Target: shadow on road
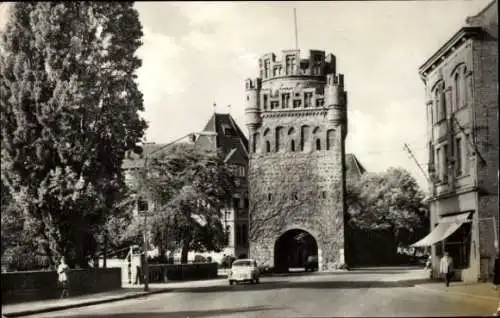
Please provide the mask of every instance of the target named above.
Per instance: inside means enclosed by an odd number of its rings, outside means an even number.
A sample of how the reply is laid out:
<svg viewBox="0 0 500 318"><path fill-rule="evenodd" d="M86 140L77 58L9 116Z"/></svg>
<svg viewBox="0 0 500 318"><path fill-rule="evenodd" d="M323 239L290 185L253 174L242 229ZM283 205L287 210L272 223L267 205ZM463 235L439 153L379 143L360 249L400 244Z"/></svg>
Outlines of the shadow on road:
<svg viewBox="0 0 500 318"><path fill-rule="evenodd" d="M267 306L249 306L251 307L228 308L219 309L193 310L173 311L151 312L114 313L110 314L101 313L88 315L73 315L70 317L77 318L89 317L96 318L117 318L148 317L157 318L161 317L176 318L183 318L190 317L188 318L207 317L216 317L231 314L239 314L262 311L279 310L283 308L274 308ZM65 317L61 316L55 315L54 318Z"/></svg>
<svg viewBox="0 0 500 318"><path fill-rule="evenodd" d="M324 281L302 282L292 282L284 280L280 281L272 281L266 282L264 278L260 284L241 284L230 286L231 285L177 288L175 292L200 293L227 292L237 292L256 291L267 290L290 289L296 288L299 289L352 289L375 288L402 288L413 287L419 284L428 283L429 279L420 279L400 281L391 282L389 281Z"/></svg>

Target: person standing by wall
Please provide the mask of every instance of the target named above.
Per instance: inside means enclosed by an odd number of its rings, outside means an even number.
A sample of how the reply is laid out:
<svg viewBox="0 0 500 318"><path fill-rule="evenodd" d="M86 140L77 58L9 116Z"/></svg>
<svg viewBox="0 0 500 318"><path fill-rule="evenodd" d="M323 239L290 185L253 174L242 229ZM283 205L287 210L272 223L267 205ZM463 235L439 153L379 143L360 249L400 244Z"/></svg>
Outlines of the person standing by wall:
<svg viewBox="0 0 500 318"><path fill-rule="evenodd" d="M448 252L444 252L444 254L440 262L440 272L443 277L445 281L446 286L448 287L450 283L450 281L453 275L453 260L451 256L450 257Z"/></svg>
<svg viewBox="0 0 500 318"><path fill-rule="evenodd" d="M61 257L61 262L57 269L58 277L58 282L62 289L61 297L59 298L65 298L69 296L69 278L68 280L69 267L66 263L65 260L65 256Z"/></svg>

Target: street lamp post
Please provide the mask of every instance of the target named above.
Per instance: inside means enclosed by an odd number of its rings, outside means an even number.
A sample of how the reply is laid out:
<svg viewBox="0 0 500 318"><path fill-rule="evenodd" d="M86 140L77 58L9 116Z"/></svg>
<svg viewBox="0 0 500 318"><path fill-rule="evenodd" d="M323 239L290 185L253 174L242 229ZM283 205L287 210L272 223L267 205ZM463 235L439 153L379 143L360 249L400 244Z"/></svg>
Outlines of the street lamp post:
<svg viewBox="0 0 500 318"><path fill-rule="evenodd" d="M149 266L147 256L148 247L147 226L147 217L149 210L149 203L148 207L144 213L143 245L144 257L143 264L144 286L144 291L148 292L149 288ZM187 137L192 137L194 142L195 136L212 136L217 134L214 132L193 132L180 137L173 141L160 147L152 152L147 156L145 156L144 160L143 171L144 175L144 179L147 180L147 176L148 160L152 155L166 148Z"/></svg>

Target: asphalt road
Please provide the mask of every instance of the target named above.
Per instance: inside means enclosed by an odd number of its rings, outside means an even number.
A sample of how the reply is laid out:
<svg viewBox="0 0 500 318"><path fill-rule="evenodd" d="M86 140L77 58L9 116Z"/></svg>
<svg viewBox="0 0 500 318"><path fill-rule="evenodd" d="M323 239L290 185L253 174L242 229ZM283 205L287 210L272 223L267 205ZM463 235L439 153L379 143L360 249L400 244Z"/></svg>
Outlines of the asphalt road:
<svg viewBox="0 0 500 318"><path fill-rule="evenodd" d="M491 316L497 305L497 301L470 297L466 297L444 292L426 290L414 286L419 282L411 270L393 268L366 270L332 274L293 274L288 276L270 277L262 277L259 285L246 284L231 286L224 280L215 281L212 286L186 288L163 294L151 295L146 297L37 315L35 317L89 317L100 318L123 317L167 317L171 318L226 317L284 317L381 316L385 317L396 316L432 317L441 316L455 317L466 316Z"/></svg>

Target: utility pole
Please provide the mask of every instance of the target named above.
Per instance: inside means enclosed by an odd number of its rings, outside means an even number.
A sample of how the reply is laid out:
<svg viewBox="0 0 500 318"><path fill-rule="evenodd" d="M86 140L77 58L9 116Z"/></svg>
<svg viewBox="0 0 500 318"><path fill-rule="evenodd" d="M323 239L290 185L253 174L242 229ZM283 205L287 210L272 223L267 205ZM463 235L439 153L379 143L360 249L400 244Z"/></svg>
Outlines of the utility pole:
<svg viewBox="0 0 500 318"><path fill-rule="evenodd" d="M431 179L428 176L425 172L425 171L419 163L414 155L412 151L406 143L404 143L403 149L408 152L411 157L414 161L426 179L429 183L430 184L432 183Z"/></svg>

